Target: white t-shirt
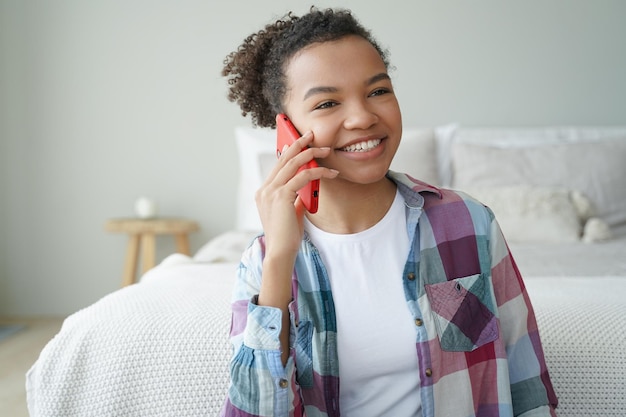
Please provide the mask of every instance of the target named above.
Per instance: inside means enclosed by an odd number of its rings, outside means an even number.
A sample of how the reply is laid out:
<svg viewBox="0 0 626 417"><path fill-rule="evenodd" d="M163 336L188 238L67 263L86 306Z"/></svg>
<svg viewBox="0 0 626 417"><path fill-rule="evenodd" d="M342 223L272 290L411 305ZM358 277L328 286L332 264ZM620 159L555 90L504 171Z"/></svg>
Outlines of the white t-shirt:
<svg viewBox="0 0 626 417"><path fill-rule="evenodd" d="M414 417L421 416L421 407L415 325L404 296L402 276L410 245L407 231L404 200L397 192L393 204L381 221L369 229L355 234L333 234L322 231L306 220L305 229L319 251L329 274L337 321L337 335L340 387L340 407L342 416L366 417L371 416Z"/></svg>

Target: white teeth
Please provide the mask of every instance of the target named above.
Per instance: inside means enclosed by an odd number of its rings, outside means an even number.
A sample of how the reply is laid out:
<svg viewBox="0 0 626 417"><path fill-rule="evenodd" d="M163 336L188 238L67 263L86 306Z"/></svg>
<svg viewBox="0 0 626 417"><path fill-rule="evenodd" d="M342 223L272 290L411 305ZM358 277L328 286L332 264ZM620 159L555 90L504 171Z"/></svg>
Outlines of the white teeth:
<svg viewBox="0 0 626 417"><path fill-rule="evenodd" d="M381 139L377 139L375 140L370 140L354 144L346 147L342 149L342 151L351 152L365 152L375 148L381 143Z"/></svg>

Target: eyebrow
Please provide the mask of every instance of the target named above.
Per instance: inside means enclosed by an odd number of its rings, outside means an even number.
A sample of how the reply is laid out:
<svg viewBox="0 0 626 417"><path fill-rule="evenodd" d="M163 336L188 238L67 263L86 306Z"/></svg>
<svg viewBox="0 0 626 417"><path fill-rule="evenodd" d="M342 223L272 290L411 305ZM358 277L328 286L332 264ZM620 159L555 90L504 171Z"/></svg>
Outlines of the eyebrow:
<svg viewBox="0 0 626 417"><path fill-rule="evenodd" d="M303 101L314 95L324 93L334 93L338 91L337 87L325 86L317 86L319 87L314 87L308 90L303 97ZM368 86L380 81L385 80L390 80L390 76L386 73L379 73L366 81L365 85Z"/></svg>

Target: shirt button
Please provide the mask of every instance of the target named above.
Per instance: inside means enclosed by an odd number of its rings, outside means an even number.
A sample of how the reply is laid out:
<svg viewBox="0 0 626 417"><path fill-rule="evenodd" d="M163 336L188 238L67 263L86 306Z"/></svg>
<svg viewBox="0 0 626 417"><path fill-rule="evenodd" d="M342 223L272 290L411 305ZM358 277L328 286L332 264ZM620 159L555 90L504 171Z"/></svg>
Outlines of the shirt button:
<svg viewBox="0 0 626 417"><path fill-rule="evenodd" d="M431 377L432 375L432 370L431 368L427 368L425 371L425 375L428 377Z"/></svg>
<svg viewBox="0 0 626 417"><path fill-rule="evenodd" d="M282 388L287 388L288 386L288 381L286 379L282 378L279 381L279 387Z"/></svg>
<svg viewBox="0 0 626 417"><path fill-rule="evenodd" d="M415 320L415 324L418 326L422 326L423 324L423 320L419 318L416 318Z"/></svg>
<svg viewBox="0 0 626 417"><path fill-rule="evenodd" d="M411 281L415 280L416 276L415 277L415 273L411 273L413 272L407 274L407 279Z"/></svg>

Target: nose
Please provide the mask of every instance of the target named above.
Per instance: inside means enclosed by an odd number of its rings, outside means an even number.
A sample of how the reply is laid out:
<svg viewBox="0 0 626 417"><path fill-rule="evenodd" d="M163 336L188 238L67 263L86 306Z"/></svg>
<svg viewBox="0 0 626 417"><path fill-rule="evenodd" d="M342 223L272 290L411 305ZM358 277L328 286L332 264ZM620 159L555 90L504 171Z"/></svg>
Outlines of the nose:
<svg viewBox="0 0 626 417"><path fill-rule="evenodd" d="M375 112L368 108L367 103L358 102L360 103L353 103L348 109L347 115L344 121L344 127L349 130L354 129L367 129L377 123L379 119Z"/></svg>

